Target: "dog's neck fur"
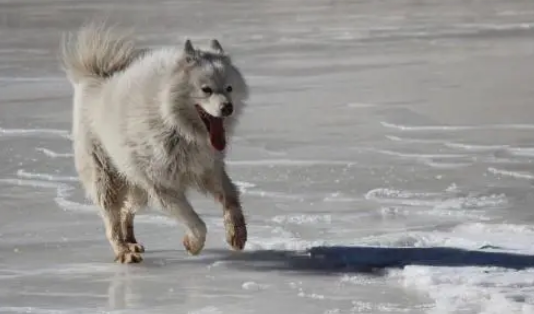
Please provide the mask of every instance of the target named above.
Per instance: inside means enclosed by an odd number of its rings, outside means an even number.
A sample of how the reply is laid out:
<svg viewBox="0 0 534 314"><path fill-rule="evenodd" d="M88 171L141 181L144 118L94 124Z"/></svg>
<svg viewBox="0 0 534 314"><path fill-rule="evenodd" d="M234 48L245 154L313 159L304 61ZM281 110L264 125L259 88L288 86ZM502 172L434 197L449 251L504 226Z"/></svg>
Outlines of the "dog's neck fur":
<svg viewBox="0 0 534 314"><path fill-rule="evenodd" d="M190 143L197 143L206 141L207 136L207 132L194 107L194 103L187 95L181 94L176 94L171 91L167 91L168 94L162 105L162 119L164 126L175 131L185 140Z"/></svg>
<svg viewBox="0 0 534 314"><path fill-rule="evenodd" d="M190 89L188 82L187 72L177 71L172 71L169 75L168 79L163 80L163 82L169 82L161 89L160 104L160 111L162 120L165 127L175 131L186 141L190 143L197 143L201 141L205 141L206 136L206 130L194 107L194 102L189 93ZM181 73L178 77L175 73ZM179 63L178 67L184 66Z"/></svg>

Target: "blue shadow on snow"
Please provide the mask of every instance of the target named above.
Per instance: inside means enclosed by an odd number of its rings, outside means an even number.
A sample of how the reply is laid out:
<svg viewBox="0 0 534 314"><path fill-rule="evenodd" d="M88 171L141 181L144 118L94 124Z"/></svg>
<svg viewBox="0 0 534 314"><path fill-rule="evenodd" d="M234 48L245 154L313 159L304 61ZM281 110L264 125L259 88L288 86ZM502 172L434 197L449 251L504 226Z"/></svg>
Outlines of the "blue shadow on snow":
<svg viewBox="0 0 534 314"><path fill-rule="evenodd" d="M244 270L262 271L290 271L320 274L345 273L352 272L378 274L386 268L400 268L411 265L462 267L472 266L487 267L496 267L514 269L534 268L534 256L504 252L477 250L467 250L456 248L438 247L418 248L365 247L333 246L312 247L305 251L263 250L236 252L222 249L218 250L206 249L199 259L185 260L180 262L207 263L222 262L228 267Z"/></svg>

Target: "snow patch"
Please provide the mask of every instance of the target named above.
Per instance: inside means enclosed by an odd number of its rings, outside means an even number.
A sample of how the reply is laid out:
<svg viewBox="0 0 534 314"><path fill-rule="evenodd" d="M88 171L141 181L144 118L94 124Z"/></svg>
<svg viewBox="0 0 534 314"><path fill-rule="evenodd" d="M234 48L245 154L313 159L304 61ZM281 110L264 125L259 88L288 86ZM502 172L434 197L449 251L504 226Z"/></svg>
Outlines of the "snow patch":
<svg viewBox="0 0 534 314"><path fill-rule="evenodd" d="M521 157L534 157L534 148L520 148L516 147L518 148L508 148L507 151L513 155Z"/></svg>
<svg viewBox="0 0 534 314"><path fill-rule="evenodd" d="M534 313L534 270L521 271L507 270L495 268L465 267L442 267L408 266L400 271L392 271L393 277L398 277L404 286L416 289L428 295L435 300L435 305L429 313L443 314L456 313L478 313L491 314L514 313Z"/></svg>
<svg viewBox="0 0 534 314"><path fill-rule="evenodd" d="M68 131L64 130L52 129L10 129L0 128L0 136L7 136L11 137L18 136L16 137L31 136L37 136L50 135L68 139L70 139L70 135Z"/></svg>
<svg viewBox="0 0 534 314"><path fill-rule="evenodd" d="M443 140L435 139L425 139L411 138L407 138L390 135L386 135L386 138L392 141L398 142L411 143L416 143L435 144L439 144L443 143Z"/></svg>
<svg viewBox="0 0 534 314"><path fill-rule="evenodd" d="M272 218L273 221L280 224L287 224L287 223L300 225L305 224L312 224L323 223L330 224L332 221L332 216L327 214L320 215L300 214L296 214L294 215L279 215Z"/></svg>
<svg viewBox="0 0 534 314"><path fill-rule="evenodd" d="M484 209L498 207L508 204L508 200L504 194L478 195L471 192L465 196L460 196L448 193L420 192L416 192L384 188L378 188L369 191L364 195L367 200L377 201L378 203L422 207L429 207L436 210L447 210L454 209L458 210L469 209Z"/></svg>
<svg viewBox="0 0 534 314"><path fill-rule="evenodd" d="M188 314L222 314L223 312L216 307L214 306L208 306L198 310L188 311Z"/></svg>
<svg viewBox="0 0 534 314"><path fill-rule="evenodd" d="M424 154L410 153L406 153L389 150L372 149L376 152L387 155L404 158L423 159L436 159L459 158L463 158L468 156L464 154Z"/></svg>
<svg viewBox="0 0 534 314"><path fill-rule="evenodd" d="M442 169L451 169L467 167L472 165L474 163L466 162L446 162L448 163L442 162L436 162L429 159L425 159L424 158L423 163L433 168Z"/></svg>
<svg viewBox="0 0 534 314"><path fill-rule="evenodd" d="M534 129L534 124L505 124L483 125L461 126L445 126L441 125L429 126L415 126L396 124L385 122L381 122L381 125L385 127L402 131L458 131L481 130L497 129L500 130L530 130Z"/></svg>
<svg viewBox="0 0 534 314"><path fill-rule="evenodd" d="M268 285L258 283L251 281L250 281L242 284L242 288L245 290L254 291L258 291L263 290L268 288Z"/></svg>
<svg viewBox="0 0 534 314"><path fill-rule="evenodd" d="M495 175L499 175L519 179L533 180L534 178L534 174L533 174L526 172L512 171L490 167L487 170L491 173Z"/></svg>
<svg viewBox="0 0 534 314"><path fill-rule="evenodd" d="M479 152L492 151L499 150L508 148L510 146L506 145L482 145L468 144L449 142L445 142L444 145L451 148L456 148L465 150L470 151L481 151Z"/></svg>
<svg viewBox="0 0 534 314"><path fill-rule="evenodd" d="M23 169L19 169L17 172L17 176L22 178L39 179L49 181L58 182L65 181L74 182L78 182L78 178L73 176L60 176L52 174L41 173L27 172L27 171Z"/></svg>
<svg viewBox="0 0 534 314"><path fill-rule="evenodd" d="M322 246L326 245L326 241L321 240L311 241L301 239L291 236L284 236L282 237L273 237L269 238L265 237L249 237L247 243L246 250L280 250L299 251L303 251L311 247L316 246Z"/></svg>
<svg viewBox="0 0 534 314"><path fill-rule="evenodd" d="M72 153L58 153L46 148L37 148L34 150L41 152L48 157L53 158L69 158L74 156L74 154Z"/></svg>

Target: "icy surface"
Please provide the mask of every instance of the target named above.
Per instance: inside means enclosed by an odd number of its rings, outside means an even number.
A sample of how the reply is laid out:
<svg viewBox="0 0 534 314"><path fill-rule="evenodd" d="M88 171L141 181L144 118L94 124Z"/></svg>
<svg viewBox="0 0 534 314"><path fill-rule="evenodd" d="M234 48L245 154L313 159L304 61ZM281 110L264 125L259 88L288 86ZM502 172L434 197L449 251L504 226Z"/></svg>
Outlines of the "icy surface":
<svg viewBox="0 0 534 314"><path fill-rule="evenodd" d="M312 0L140 1L0 0L0 261L0 313L78 314L82 313L322 313L534 313L534 167L534 87L534 4L531 0L325 1ZM56 53L61 33L75 28L92 17L105 15L126 26L135 26L144 45L180 45L187 36L200 43L216 36L233 56L251 83L251 101L229 153L230 173L242 189L244 206L248 217L250 238L245 253L231 253L224 242L221 210L212 201L195 195L193 202L210 227L206 250L198 257L188 257L181 246L182 228L158 212L148 212L137 219L138 238L147 246L144 264L128 266L115 265L96 208L85 201L74 173L69 135L72 90L58 67Z"/></svg>

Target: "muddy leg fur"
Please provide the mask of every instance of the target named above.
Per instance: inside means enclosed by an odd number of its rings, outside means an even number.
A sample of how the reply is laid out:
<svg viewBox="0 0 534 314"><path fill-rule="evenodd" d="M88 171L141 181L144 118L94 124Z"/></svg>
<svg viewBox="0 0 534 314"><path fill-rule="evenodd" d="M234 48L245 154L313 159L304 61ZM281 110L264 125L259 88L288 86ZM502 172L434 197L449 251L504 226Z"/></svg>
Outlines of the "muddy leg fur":
<svg viewBox="0 0 534 314"><path fill-rule="evenodd" d="M183 244L186 250L192 255L198 255L202 250L205 243L207 232L207 228L204 222L193 209L184 192L179 190L157 187L152 190L152 196L159 204L165 210L179 222L184 224L187 230L183 240Z"/></svg>
<svg viewBox="0 0 534 314"><path fill-rule="evenodd" d="M213 195L218 202L222 204L223 208L223 216L226 233L226 242L235 250L243 250L247 240L247 228L241 205L239 192L236 186L232 181L225 170L223 169L219 180L208 179L207 186L208 192Z"/></svg>
<svg viewBox="0 0 534 314"><path fill-rule="evenodd" d="M95 201L101 209L101 213L105 228L106 236L116 256L115 261L121 263L138 263L142 261L142 257L139 253L131 251L127 243L124 239L121 223L121 211L126 199L127 186L123 179L121 179L101 150L95 146L92 154L94 165L94 185Z"/></svg>
<svg viewBox="0 0 534 314"><path fill-rule="evenodd" d="M130 186L128 190L124 204L121 210L121 225L122 235L124 240L127 244L131 252L143 253L145 250L144 246L137 242L134 231L134 221L135 215L138 210L146 206L148 201L147 194L141 189L136 187Z"/></svg>

